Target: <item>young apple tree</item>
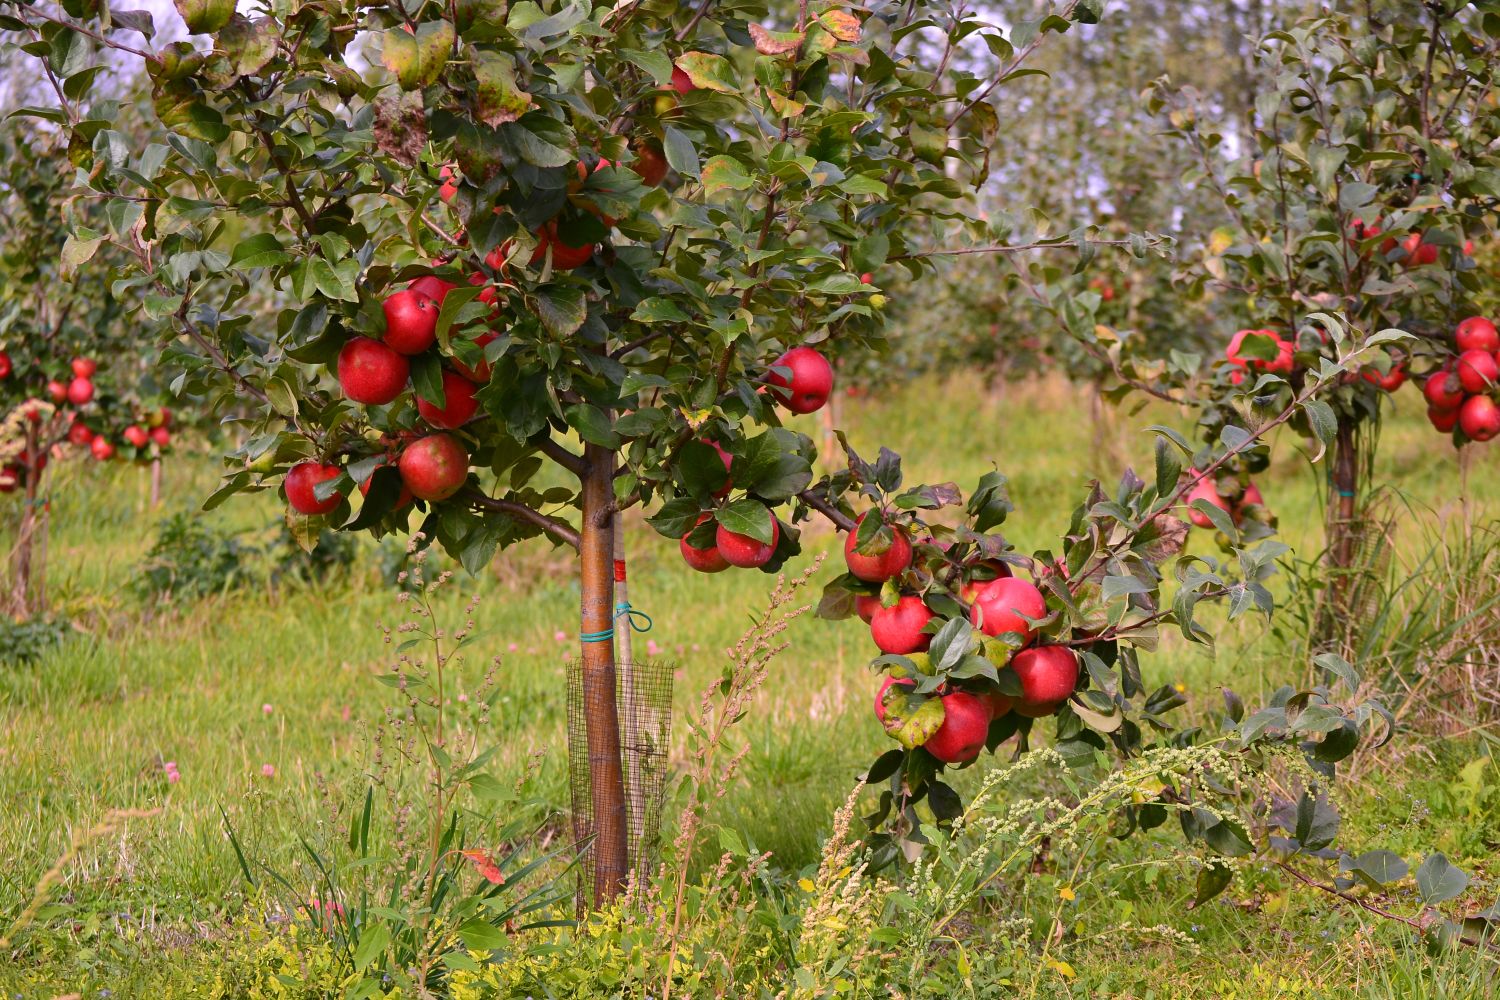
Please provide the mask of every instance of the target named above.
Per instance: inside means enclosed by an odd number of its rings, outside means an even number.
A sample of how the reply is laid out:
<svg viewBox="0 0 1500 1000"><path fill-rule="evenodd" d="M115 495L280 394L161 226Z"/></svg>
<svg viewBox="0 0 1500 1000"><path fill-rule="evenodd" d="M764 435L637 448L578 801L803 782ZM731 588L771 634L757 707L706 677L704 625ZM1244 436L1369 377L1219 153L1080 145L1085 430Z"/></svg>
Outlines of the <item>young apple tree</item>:
<svg viewBox="0 0 1500 1000"><path fill-rule="evenodd" d="M148 436L138 450L125 443L131 421L140 407L135 365L139 353L129 310L108 289L103 255L79 270L90 236L69 238L69 220L63 210L69 179L57 165L67 157L58 133L17 118L0 128L0 333L0 495L0 505L14 525L3 604L7 613L21 619L46 612L46 539L54 481L48 469L55 462L86 455L101 461L140 454L166 446L165 428L155 443ZM77 205L77 218L99 225L98 206Z"/></svg>
<svg viewBox="0 0 1500 1000"><path fill-rule="evenodd" d="M1183 183L1218 192L1225 223L1201 240L1184 268L1191 294L1236 309L1243 329L1226 347L1200 421L1208 437L1255 425L1289 398L1336 351L1331 328L1317 313L1335 313L1357 332L1401 331L1360 369L1327 386L1295 424L1332 448L1326 523L1334 618L1359 553L1361 491L1367 487L1383 399L1409 380L1426 391L1433 425L1459 445L1500 433L1493 324L1473 305L1484 279L1474 262L1474 245L1493 240L1494 206L1500 195L1500 124L1492 104L1500 66L1493 35L1500 4L1450 1L1424 4L1379 3L1305 20L1263 38L1257 53L1276 81L1257 98L1248 142L1239 139L1237 157L1226 157L1226 133L1193 95L1162 79L1150 91L1150 104L1199 159Z"/></svg>
<svg viewBox="0 0 1500 1000"><path fill-rule="evenodd" d="M965 500L953 484L904 485L899 458L886 450L814 482L812 441L781 426L780 413L816 411L834 390L830 357L857 356L880 343L880 319L870 302L894 267L917 277L962 244L978 254L1084 242L995 232L969 211L999 131L995 93L1047 36L1096 18L1100 4L1080 0L1002 30L940 2L867 9L803 1L790 13L712 3L423 3L359 9L306 2L240 13L226 0L181 0L182 15L200 42L153 48L153 22L141 13L11 7L0 27L37 32L44 70L77 44L132 50L146 62L163 141L135 149L112 127L114 103L89 100L86 68L59 78L60 114L80 163L74 185L111 206L98 242L126 255L113 287L166 327L164 364L181 367L177 386L250 411L248 434L214 503L234 493L281 488L296 530L422 531L475 570L508 545L540 535L578 550L596 900L616 895L627 877L628 840L614 658L613 546L620 512L640 504L697 570L776 569L799 551L799 525L816 514L846 532L847 570L826 590L824 616L868 615L877 668L890 674L876 711L900 747L874 763L867 780L890 783L874 818L882 857L910 856L959 806L943 775L1054 715L1059 749L1077 763L1199 737L1172 731L1162 715L1182 700L1173 687L1147 688L1138 661L1168 624L1195 642L1212 638L1193 610L1201 601L1226 598L1232 615L1270 607L1266 579L1283 549L1221 518L1232 555L1221 561L1179 558L1186 494L1306 407L1368 347L1346 340L1257 432L1224 437L1184 475L1185 440L1163 431L1150 483L1130 472L1112 494L1094 487L1056 548L1022 556L995 531L1011 511L1003 475L990 473ZM1328 686L1292 692L1250 717L1231 701L1232 738L1247 759L1274 747L1332 763L1350 753L1379 706L1339 701ZM1250 834L1234 819L1192 805L1183 830L1218 853L1248 853ZM1154 826L1215 779L1189 768L1128 817L1133 829Z"/></svg>
<svg viewBox="0 0 1500 1000"><path fill-rule="evenodd" d="M964 209L987 176L999 125L995 94L1047 37L1099 16L1099 0L1066 0L1038 19L991 25L964 6L921 2L870 9L825 1L772 10L763 5L428 2L353 8L311 1L240 9L225 0L179 0L191 41L159 45L150 15L95 6L0 5L0 28L33 35L29 50L58 84L52 117L70 134L78 194L109 204L107 227L74 240L76 257L103 246L126 256L112 288L165 330L162 364L182 371L173 387L249 412L246 437L213 504L234 493L281 488L295 532L312 539L325 525L378 532L419 529L475 570L508 545L540 535L579 551L580 629L593 802L596 897L609 897L625 882L627 851L614 659L613 538L620 511L651 503L656 527L723 562L774 571L799 550L795 517L776 515L812 484L813 442L780 426L779 411L808 412L831 390L828 358L862 354L880 343L880 321L870 303L886 274L928 271L932 253L963 243L1005 253L1007 239ZM95 46L140 58L149 78L159 140L137 144L112 126L120 105L91 89Z"/></svg>

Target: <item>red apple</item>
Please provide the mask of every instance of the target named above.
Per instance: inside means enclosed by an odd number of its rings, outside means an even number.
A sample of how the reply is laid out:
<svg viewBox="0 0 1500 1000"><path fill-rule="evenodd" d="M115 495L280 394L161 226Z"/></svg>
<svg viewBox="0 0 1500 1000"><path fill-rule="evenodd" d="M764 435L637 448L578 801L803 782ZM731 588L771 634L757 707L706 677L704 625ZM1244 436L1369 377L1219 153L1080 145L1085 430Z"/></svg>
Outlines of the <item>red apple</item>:
<svg viewBox="0 0 1500 1000"><path fill-rule="evenodd" d="M1393 365L1385 375L1381 375L1377 369L1371 368L1366 370L1363 374L1364 380L1376 386L1387 393L1394 392L1404 384L1407 376L1404 367L1400 365Z"/></svg>
<svg viewBox="0 0 1500 1000"><path fill-rule="evenodd" d="M439 175L441 182L439 190L439 199L445 203L451 202L458 189L458 181L453 166L449 164L445 164L440 168Z"/></svg>
<svg viewBox="0 0 1500 1000"><path fill-rule="evenodd" d="M877 717L883 724L887 714L886 700L888 691L892 686L915 687L915 682L906 678L899 678L887 675L884 679L875 697L874 708Z"/></svg>
<svg viewBox="0 0 1500 1000"><path fill-rule="evenodd" d="M975 593L971 611L971 622L988 636L998 636L1007 632L1020 633L1024 642L1030 642L1035 633L1032 626L1024 618L1040 619L1046 616L1046 603L1041 591L1027 581L1010 577L996 579L980 586Z"/></svg>
<svg viewBox="0 0 1500 1000"><path fill-rule="evenodd" d="M1459 380L1467 393L1476 394L1484 392L1500 380L1500 367L1494 354L1480 350L1470 350L1459 355L1456 369Z"/></svg>
<svg viewBox="0 0 1500 1000"><path fill-rule="evenodd" d="M855 607L857 615L867 624L871 623L874 615L882 606L881 599L878 595L855 595Z"/></svg>
<svg viewBox="0 0 1500 1000"><path fill-rule="evenodd" d="M433 299L441 306L444 299L448 293L458 287L455 283L448 282L434 275L426 275L413 280L407 287L410 290Z"/></svg>
<svg viewBox="0 0 1500 1000"><path fill-rule="evenodd" d="M776 400L796 414L816 412L824 406L833 389L834 376L832 366L818 351L806 346L799 346L788 351L777 360L767 378Z"/></svg>
<svg viewBox="0 0 1500 1000"><path fill-rule="evenodd" d="M870 623L872 638L879 649L884 653L903 655L928 649L932 637L921 630L934 616L920 598L912 595L904 595L892 607L880 607L873 612Z"/></svg>
<svg viewBox="0 0 1500 1000"><path fill-rule="evenodd" d="M101 436L96 436L92 441L90 445L90 449L93 456L96 460L105 461L112 459L116 452L116 448Z"/></svg>
<svg viewBox="0 0 1500 1000"><path fill-rule="evenodd" d="M988 702L980 697L965 691L953 691L940 697L944 712L943 724L921 745L937 760L951 765L975 760L984 747L991 718L991 708Z"/></svg>
<svg viewBox="0 0 1500 1000"><path fill-rule="evenodd" d="M372 405L385 405L395 400L405 388L409 378L410 364L406 356L381 341L356 335L343 346L337 360L337 374L341 389L347 398L356 402Z"/></svg>
<svg viewBox="0 0 1500 1000"><path fill-rule="evenodd" d="M62 404L67 400L69 388L68 384L62 382L54 379L49 381L46 386L46 392L55 404Z"/></svg>
<svg viewBox="0 0 1500 1000"><path fill-rule="evenodd" d="M67 400L75 406L83 406L93 399L95 392L95 387L90 379L83 377L75 377L69 384L67 388Z"/></svg>
<svg viewBox="0 0 1500 1000"><path fill-rule="evenodd" d="M459 427L471 420L477 412L479 404L475 396L478 386L455 372L444 370L441 375L445 401L444 407L440 408L418 396L416 405L421 417L435 427L451 429Z"/></svg>
<svg viewBox="0 0 1500 1000"><path fill-rule="evenodd" d="M1427 417L1434 428L1443 433L1451 432L1459 420L1460 412L1459 408L1445 409L1428 408Z"/></svg>
<svg viewBox="0 0 1500 1000"><path fill-rule="evenodd" d="M1013 709L1015 701L1010 697L997 691L979 695L989 707L992 720L1001 718Z"/></svg>
<svg viewBox="0 0 1500 1000"><path fill-rule="evenodd" d="M450 360L455 370L471 381L480 385L488 384L492 372L491 363L487 360L482 359L473 366L466 365L456 357ZM474 343L482 350L487 345L499 337L499 333L495 331L485 331L474 338Z"/></svg>
<svg viewBox="0 0 1500 1000"><path fill-rule="evenodd" d="M11 375L13 369L11 360L6 352L0 350L0 379L7 378Z"/></svg>
<svg viewBox="0 0 1500 1000"><path fill-rule="evenodd" d="M435 332L439 311L439 303L430 296L409 288L392 293L383 303L386 330L382 339L391 348L405 355L419 354L431 347L435 340Z"/></svg>
<svg viewBox="0 0 1500 1000"><path fill-rule="evenodd" d="M860 281L862 284L869 285L873 283L873 274L869 272L865 272L860 275Z"/></svg>
<svg viewBox="0 0 1500 1000"><path fill-rule="evenodd" d="M22 407L23 415L28 422L35 424L39 424L42 419L41 405L39 401L33 398L27 400Z"/></svg>
<svg viewBox="0 0 1500 1000"><path fill-rule="evenodd" d="M1236 506L1240 508L1251 504L1260 505L1264 504L1262 493L1253 482L1248 484L1241 498ZM1236 519L1238 518L1238 511L1235 511Z"/></svg>
<svg viewBox="0 0 1500 1000"><path fill-rule="evenodd" d="M716 532L716 545L723 559L730 565L743 568L758 568L770 560L777 546L779 539L779 524L773 516L772 521L772 539L768 545L750 536L729 531L723 524L718 524Z"/></svg>
<svg viewBox="0 0 1500 1000"><path fill-rule="evenodd" d="M1407 258L1405 262L1408 267L1431 265L1438 261L1438 249L1436 245L1423 242L1423 234L1415 233L1409 235L1400 242Z"/></svg>
<svg viewBox="0 0 1500 1000"><path fill-rule="evenodd" d="M685 71L674 65L671 76L671 87L679 94L685 95L697 89L689 76Z"/></svg>
<svg viewBox="0 0 1500 1000"><path fill-rule="evenodd" d="M1015 654L1010 663L1023 688L1019 707L1035 709L1050 705L1053 710L1076 690L1079 674L1079 660L1071 648L1059 645L1044 645L1025 649Z"/></svg>
<svg viewBox="0 0 1500 1000"><path fill-rule="evenodd" d="M1461 383L1457 376L1449 370L1435 372L1426 379L1423 386L1423 394L1432 409L1447 411L1456 411L1462 404L1466 397Z"/></svg>
<svg viewBox="0 0 1500 1000"><path fill-rule="evenodd" d="M0 494L8 494L14 492L20 483L22 476L22 470L14 464L6 464L0 471Z"/></svg>
<svg viewBox="0 0 1500 1000"><path fill-rule="evenodd" d="M1488 441L1500 434L1500 406L1487 396L1477 395L1467 400L1459 411L1459 425L1464 434L1472 440L1478 442Z"/></svg>
<svg viewBox="0 0 1500 1000"><path fill-rule="evenodd" d="M667 175L669 167L660 144L653 140L639 140L632 146L636 157L630 165L646 186L653 187L660 185Z"/></svg>
<svg viewBox="0 0 1500 1000"><path fill-rule="evenodd" d="M171 438L170 432L165 426L153 428L150 434L151 440L160 448L164 448L169 445Z"/></svg>
<svg viewBox="0 0 1500 1000"><path fill-rule="evenodd" d="M688 542L691 531L680 539L679 545L681 554L685 562L694 570L705 573L716 573L727 569L729 565L715 544L705 548L696 548ZM700 525L711 519L712 515L704 512L699 518L696 524Z"/></svg>
<svg viewBox="0 0 1500 1000"><path fill-rule="evenodd" d="M469 456L457 439L447 433L435 433L419 439L407 447L400 456L398 467L404 483L415 497L430 501L441 501L451 496L463 486L468 476Z"/></svg>
<svg viewBox="0 0 1500 1000"><path fill-rule="evenodd" d="M912 563L912 545L901 528L890 528L893 538L886 550L878 554L863 554L856 550L858 527L869 514L861 514L856 523L856 528L847 533L844 548L846 563L850 573L859 579L868 582L882 583L904 572Z"/></svg>
<svg viewBox="0 0 1500 1000"><path fill-rule="evenodd" d="M70 443L80 447L87 446L94 440L94 434L87 426L81 423L75 422L69 428L68 436Z"/></svg>
<svg viewBox="0 0 1500 1000"><path fill-rule="evenodd" d="M1500 350L1500 332L1489 319L1477 315L1461 321L1456 328L1455 337L1457 348L1460 352L1479 350L1493 353Z"/></svg>
<svg viewBox="0 0 1500 1000"><path fill-rule="evenodd" d="M149 435L147 431L138 425L131 425L125 429L122 435L131 446L138 449L143 448L149 443Z"/></svg>
<svg viewBox="0 0 1500 1000"><path fill-rule="evenodd" d="M573 246L563 241L558 233L558 227L556 221L551 221L535 232L538 239L537 246L530 259L531 266L538 267L542 265L550 247L553 268L557 270L572 270L588 262L592 257L594 248L592 244L581 246Z"/></svg>
<svg viewBox="0 0 1500 1000"><path fill-rule="evenodd" d="M71 369L75 377L91 379L97 370L97 362L91 358L81 357L77 357L72 360L71 365Z"/></svg>
<svg viewBox="0 0 1500 1000"><path fill-rule="evenodd" d="M284 491L289 505L294 511L307 515L326 514L336 509L342 499L342 495L336 492L329 496L327 500L318 500L315 491L317 484L336 478L342 473L338 466L307 460L294 465L287 473L284 480Z"/></svg>

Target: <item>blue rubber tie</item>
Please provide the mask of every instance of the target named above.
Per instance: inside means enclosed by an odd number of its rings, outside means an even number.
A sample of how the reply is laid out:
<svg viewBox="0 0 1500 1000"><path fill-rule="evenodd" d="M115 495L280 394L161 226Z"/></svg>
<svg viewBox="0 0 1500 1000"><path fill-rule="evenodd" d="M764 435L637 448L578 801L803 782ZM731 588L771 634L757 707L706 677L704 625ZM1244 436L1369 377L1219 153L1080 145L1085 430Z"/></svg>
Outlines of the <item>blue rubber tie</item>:
<svg viewBox="0 0 1500 1000"><path fill-rule="evenodd" d="M639 633L649 632L653 628L654 623L649 615L642 611L633 608L628 601L615 604L615 619L624 618L630 628ZM642 619L645 624L641 624Z"/></svg>

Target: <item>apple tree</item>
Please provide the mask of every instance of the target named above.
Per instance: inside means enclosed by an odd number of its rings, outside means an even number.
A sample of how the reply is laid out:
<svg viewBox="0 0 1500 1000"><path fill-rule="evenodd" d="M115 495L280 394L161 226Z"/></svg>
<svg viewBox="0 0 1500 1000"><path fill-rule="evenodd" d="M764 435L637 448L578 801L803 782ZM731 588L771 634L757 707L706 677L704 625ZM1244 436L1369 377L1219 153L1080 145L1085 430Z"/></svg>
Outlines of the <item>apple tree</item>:
<svg viewBox="0 0 1500 1000"><path fill-rule="evenodd" d="M1366 488L1384 398L1410 379L1425 390L1434 426L1459 445L1500 434L1494 355L1500 340L1473 303L1485 285L1473 249L1492 240L1500 188L1500 122L1491 99L1497 79L1495 36L1500 4L1450 1L1426 4L1382 3L1305 20L1264 37L1257 54L1276 82L1257 97L1248 143L1241 134L1233 157L1226 155L1227 132L1197 96L1162 79L1153 86L1149 100L1174 135L1197 155L1184 185L1217 193L1221 224L1198 240L1182 268L1188 293L1236 310L1241 328L1219 358L1199 423L1208 438L1254 426L1291 396L1334 352L1329 324L1317 315L1331 312L1363 334L1403 330L1359 370L1328 386L1295 425L1332 449L1326 523L1334 609L1359 550L1361 491Z"/></svg>
<svg viewBox="0 0 1500 1000"><path fill-rule="evenodd" d="M71 219L64 209L70 179L57 166L67 158L60 134L20 117L0 126L0 213L5 223L0 236L0 482L1 503L15 523L5 602L8 613L21 618L46 611L46 534L53 489L48 465L74 456L96 460L156 455L170 442L170 432L162 426L155 438L133 422L143 407L137 368L139 339L131 308L113 295L106 280L106 254L83 264L103 237L88 227L103 224L99 203L81 203Z"/></svg>
<svg viewBox="0 0 1500 1000"><path fill-rule="evenodd" d="M966 8L931 2L867 9L820 1L772 11L759 4L421 3L352 9L312 1L239 12L222 0L182 0L177 7L195 41L158 44L150 15L87 3L63 11L7 4L2 28L36 33L35 57L59 79L57 117L70 135L79 194L110 205L108 226L76 247L124 254L111 287L163 330L162 364L181 371L173 387L252 413L216 504L232 493L282 488L295 531L309 538L328 525L380 533L418 528L474 570L507 545L541 535L578 550L582 592L580 632L594 801L596 896L612 895L626 877L621 762L614 670L613 534L620 510L652 503L658 530L771 572L799 550L795 515L777 515L812 484L812 442L779 426L778 408L808 411L830 391L828 357L864 353L881 340L866 273L930 268L929 252L965 239L998 253L1003 233L955 225L974 185L983 181L999 126L996 91L1048 37L1099 15L1098 0L1068 0L1040 18L996 27ZM73 55L95 46L143 60L162 141L136 145L110 125L120 110Z"/></svg>
<svg viewBox="0 0 1500 1000"><path fill-rule="evenodd" d="M1146 684L1140 662L1167 626L1198 642L1212 638L1193 609L1223 598L1234 615L1271 606L1265 582L1283 548L1222 521L1233 555L1223 560L1180 558L1186 494L1305 408L1369 346L1336 330L1338 351L1261 428L1222 438L1186 472L1187 441L1163 432L1149 480L1130 472L1112 492L1094 487L1053 549L1018 554L997 530L1012 510L1002 474L987 474L965 498L954 484L905 484L898 455L847 456L841 470L814 481L814 443L781 425L781 413L816 411L834 389L830 357L858 357L881 343L878 276L897 266L918 277L961 246L974 255L1014 251L1013 234L974 220L971 192L987 178L1000 119L994 95L1047 37L1097 17L1100 4L1079 0L1001 30L961 6L916 2L871 10L817 2L774 13L753 4L423 3L354 9L313 1L242 13L222 0L181 0L180 13L200 41L154 47L154 24L144 13L7 7L1 27L38 32L43 66L74 45L106 45L144 59L164 141L135 148L112 127L118 108L70 74L60 80L61 114L80 162L74 187L111 207L95 249L124 255L111 287L159 326L176 386L249 417L215 504L236 493L281 489L294 530L419 531L475 570L511 544L541 536L578 550L596 899L620 891L628 855L615 656L614 548L620 512L640 504L697 570L776 569L799 552L800 524L820 516L844 531L847 569L825 592L824 616L867 615L884 685L876 713L900 746L873 763L867 780L887 783L874 837L889 859L921 849L924 810L943 822L958 806L944 775L1053 716L1059 745L1072 760L1188 739L1164 719L1181 696ZM1247 754L1274 740L1341 760L1379 713L1320 689L1291 693L1240 735ZM1231 820L1194 812L1188 835L1223 850L1244 840ZM1092 248L1087 232L1046 246ZM1137 829L1161 818L1144 806L1131 817ZM1192 802L1194 775L1170 791Z"/></svg>

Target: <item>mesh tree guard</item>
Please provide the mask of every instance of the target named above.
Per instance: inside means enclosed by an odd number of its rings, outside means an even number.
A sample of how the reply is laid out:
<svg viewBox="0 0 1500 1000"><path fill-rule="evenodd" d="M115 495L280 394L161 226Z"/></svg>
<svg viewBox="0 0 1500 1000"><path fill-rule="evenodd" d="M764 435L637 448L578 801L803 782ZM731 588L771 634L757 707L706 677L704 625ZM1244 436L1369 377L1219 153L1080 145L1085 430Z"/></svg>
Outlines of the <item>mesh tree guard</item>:
<svg viewBox="0 0 1500 1000"><path fill-rule="evenodd" d="M625 868L634 873L637 884L644 881L657 858L669 746L674 665L659 662L633 663L620 661L616 663L615 680L620 723L629 852ZM585 706L588 700L587 679L580 660L570 661L567 672L569 778L574 838L581 852L577 900L581 912L592 888L598 845L592 838L595 829Z"/></svg>

